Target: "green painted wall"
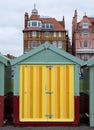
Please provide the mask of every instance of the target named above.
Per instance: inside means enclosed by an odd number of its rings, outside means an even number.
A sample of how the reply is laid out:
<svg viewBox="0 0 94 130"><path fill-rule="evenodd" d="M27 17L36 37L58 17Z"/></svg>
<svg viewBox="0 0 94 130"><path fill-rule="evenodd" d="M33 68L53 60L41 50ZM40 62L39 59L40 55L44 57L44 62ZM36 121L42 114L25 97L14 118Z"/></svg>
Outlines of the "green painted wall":
<svg viewBox="0 0 94 130"><path fill-rule="evenodd" d="M0 76L1 74L0 79L0 96L4 96L4 72L5 74L4 69L4 64L0 63Z"/></svg>
<svg viewBox="0 0 94 130"><path fill-rule="evenodd" d="M90 67L90 126L93 127L94 127L94 66Z"/></svg>
<svg viewBox="0 0 94 130"><path fill-rule="evenodd" d="M14 91L14 96L18 96L19 94L20 82L19 84L20 78L19 80L20 76L19 74L20 72L19 65L15 65L17 66L14 66L14 89L13 87Z"/></svg>
<svg viewBox="0 0 94 130"><path fill-rule="evenodd" d="M5 80L3 81L5 81L4 94L6 94L10 92L13 92L13 87L12 89L13 86L11 84L11 66L6 66L5 69Z"/></svg>
<svg viewBox="0 0 94 130"><path fill-rule="evenodd" d="M74 83L75 87L74 85L74 90L75 94L74 92L75 96L79 96L79 79L80 67L79 65L75 65L75 72L74 79L75 85Z"/></svg>

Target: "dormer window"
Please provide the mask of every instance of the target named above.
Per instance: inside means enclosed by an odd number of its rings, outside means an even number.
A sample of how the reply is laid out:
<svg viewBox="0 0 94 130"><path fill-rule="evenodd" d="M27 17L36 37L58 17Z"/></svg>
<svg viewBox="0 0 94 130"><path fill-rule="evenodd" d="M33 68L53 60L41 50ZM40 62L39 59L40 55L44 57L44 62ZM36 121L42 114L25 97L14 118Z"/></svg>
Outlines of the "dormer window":
<svg viewBox="0 0 94 130"><path fill-rule="evenodd" d="M42 29L49 29L47 30L53 29L53 24L51 23L43 23L42 25Z"/></svg>
<svg viewBox="0 0 94 130"><path fill-rule="evenodd" d="M41 23L42 25L41 21L33 20L29 20L28 23L28 27L41 27Z"/></svg>
<svg viewBox="0 0 94 130"><path fill-rule="evenodd" d="M87 22L83 22L82 27L83 28L88 28L88 26L89 26Z"/></svg>

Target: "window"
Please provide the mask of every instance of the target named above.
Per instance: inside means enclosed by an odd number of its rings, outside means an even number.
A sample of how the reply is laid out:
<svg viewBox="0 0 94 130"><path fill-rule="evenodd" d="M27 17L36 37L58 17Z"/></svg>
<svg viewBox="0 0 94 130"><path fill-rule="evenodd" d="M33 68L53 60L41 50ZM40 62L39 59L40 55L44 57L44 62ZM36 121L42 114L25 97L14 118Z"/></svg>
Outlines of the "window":
<svg viewBox="0 0 94 130"><path fill-rule="evenodd" d="M32 41L32 48L36 48L36 41Z"/></svg>
<svg viewBox="0 0 94 130"><path fill-rule="evenodd" d="M32 22L32 27L37 27L37 22Z"/></svg>
<svg viewBox="0 0 94 130"><path fill-rule="evenodd" d="M61 32L60 33L59 31L58 36L61 37Z"/></svg>
<svg viewBox="0 0 94 130"><path fill-rule="evenodd" d="M82 42L80 40L80 49L82 46Z"/></svg>
<svg viewBox="0 0 94 130"><path fill-rule="evenodd" d="M42 24L42 28L45 29L45 24Z"/></svg>
<svg viewBox="0 0 94 130"><path fill-rule="evenodd" d="M36 31L32 31L32 36L36 36Z"/></svg>
<svg viewBox="0 0 94 130"><path fill-rule="evenodd" d="M82 36L81 32L80 35L81 36Z"/></svg>
<svg viewBox="0 0 94 130"><path fill-rule="evenodd" d="M51 23L43 23L42 26L43 29L53 29L53 24Z"/></svg>
<svg viewBox="0 0 94 130"><path fill-rule="evenodd" d="M88 35L88 31L84 31L84 36L87 36Z"/></svg>
<svg viewBox="0 0 94 130"><path fill-rule="evenodd" d="M53 24L50 24L50 29L53 29Z"/></svg>
<svg viewBox="0 0 94 130"><path fill-rule="evenodd" d="M58 41L58 48L62 48L62 41Z"/></svg>
<svg viewBox="0 0 94 130"><path fill-rule="evenodd" d="M84 47L88 47L88 45L87 41L84 41Z"/></svg>
<svg viewBox="0 0 94 130"><path fill-rule="evenodd" d="M28 27L30 27L30 21L28 21Z"/></svg>
<svg viewBox="0 0 94 130"><path fill-rule="evenodd" d="M90 40L90 48L92 48L92 42Z"/></svg>
<svg viewBox="0 0 94 130"><path fill-rule="evenodd" d="M28 27L41 27L41 21L33 20L29 20L28 23Z"/></svg>
<svg viewBox="0 0 94 130"><path fill-rule="evenodd" d="M82 55L80 54L79 53L79 58L82 59Z"/></svg>
<svg viewBox="0 0 94 130"><path fill-rule="evenodd" d="M57 42L55 41L53 41L53 44L56 48L57 46Z"/></svg>
<svg viewBox="0 0 94 130"><path fill-rule="evenodd" d="M48 37L50 36L50 32L45 32L45 36Z"/></svg>
<svg viewBox="0 0 94 130"><path fill-rule="evenodd" d="M49 29L49 24L46 24L46 29Z"/></svg>
<svg viewBox="0 0 94 130"><path fill-rule="evenodd" d="M87 61L88 59L88 54L84 54L84 61Z"/></svg>
<svg viewBox="0 0 94 130"><path fill-rule="evenodd" d="M54 32L54 37L56 37L56 32Z"/></svg>
<svg viewBox="0 0 94 130"><path fill-rule="evenodd" d="M28 49L31 48L31 41L28 41Z"/></svg>
<svg viewBox="0 0 94 130"><path fill-rule="evenodd" d="M41 25L41 23L39 21L38 24L39 28Z"/></svg>
<svg viewBox="0 0 94 130"><path fill-rule="evenodd" d="M87 22L83 22L82 28L83 27L84 28L88 28L88 23Z"/></svg>

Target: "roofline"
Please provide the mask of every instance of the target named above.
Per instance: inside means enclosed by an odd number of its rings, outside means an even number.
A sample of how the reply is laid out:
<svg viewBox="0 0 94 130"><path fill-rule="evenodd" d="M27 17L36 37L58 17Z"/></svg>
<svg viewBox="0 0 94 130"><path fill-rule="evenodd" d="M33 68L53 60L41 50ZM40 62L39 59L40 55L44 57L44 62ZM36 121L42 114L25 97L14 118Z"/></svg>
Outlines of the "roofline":
<svg viewBox="0 0 94 130"><path fill-rule="evenodd" d="M45 43L41 45L33 50L31 50L27 53L20 56L13 60L11 60L11 65L13 65L17 64L25 59L27 59L27 58L32 56L37 53L38 53L43 50L45 49L49 49L48 48L54 52L72 61L73 62L74 62L80 65L83 65L83 61L76 57L70 54L63 50L61 50L55 47L49 43L47 42L45 42Z"/></svg>
<svg viewBox="0 0 94 130"><path fill-rule="evenodd" d="M91 58L86 62L87 66L93 66L94 64L94 57Z"/></svg>
<svg viewBox="0 0 94 130"><path fill-rule="evenodd" d="M10 61L10 59L1 54L0 55L0 62L4 64L4 65L8 65L8 64Z"/></svg>

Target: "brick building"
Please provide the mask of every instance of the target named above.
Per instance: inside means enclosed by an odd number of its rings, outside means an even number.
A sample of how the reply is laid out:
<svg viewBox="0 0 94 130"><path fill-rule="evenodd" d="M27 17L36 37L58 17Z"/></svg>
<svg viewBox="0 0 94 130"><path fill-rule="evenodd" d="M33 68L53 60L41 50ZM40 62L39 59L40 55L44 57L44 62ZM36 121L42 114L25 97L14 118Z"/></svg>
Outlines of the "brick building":
<svg viewBox="0 0 94 130"><path fill-rule="evenodd" d="M47 41L48 42L49 42L55 46L61 49L63 49L67 51L68 53L68 46L70 46L68 42L67 38L70 38L66 35L67 33L67 32L65 28L65 23L64 16L62 20L63 21L58 21L54 18L48 17L42 17L38 14L38 10L37 10L35 5L34 4L34 9L33 9L31 14L30 17L26 11L24 18L24 24L23 37L24 43L23 41L24 45L24 53L30 50L31 49L35 48L40 45Z"/></svg>
<svg viewBox="0 0 94 130"><path fill-rule="evenodd" d="M72 22L72 51L73 55L74 55L85 61L86 61L92 57L93 55L94 57L94 17L90 17L86 16L86 14L84 15L80 22L77 22L77 10L75 10L74 16Z"/></svg>

